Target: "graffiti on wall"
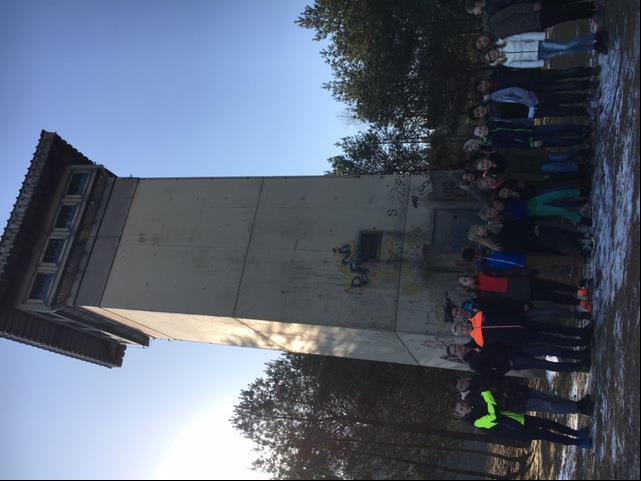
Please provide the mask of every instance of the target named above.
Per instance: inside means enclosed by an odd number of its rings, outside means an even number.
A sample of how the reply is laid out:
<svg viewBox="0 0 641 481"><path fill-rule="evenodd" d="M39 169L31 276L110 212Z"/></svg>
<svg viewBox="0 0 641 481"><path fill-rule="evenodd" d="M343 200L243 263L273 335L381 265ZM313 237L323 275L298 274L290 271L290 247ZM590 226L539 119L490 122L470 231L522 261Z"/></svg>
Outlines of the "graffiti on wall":
<svg viewBox="0 0 641 481"><path fill-rule="evenodd" d="M406 175L396 175L394 178L394 183L388 186L388 190L393 200L404 206L408 197L411 201L413 207L418 209L418 204L420 199L433 191L432 182L430 176L424 175L421 182L410 186L410 180L413 179Z"/></svg>
<svg viewBox="0 0 641 481"><path fill-rule="evenodd" d="M422 342L421 345L428 348L433 349L446 349L448 344L443 340L441 339L427 339Z"/></svg>
<svg viewBox="0 0 641 481"><path fill-rule="evenodd" d="M394 178L394 182L392 185L388 185L388 190L391 195L392 199L397 202L402 206L405 204L408 192L409 177L404 175L395 175Z"/></svg>
<svg viewBox="0 0 641 481"><path fill-rule="evenodd" d="M431 350L436 350L441 351L440 359L446 360L455 363L462 364L466 364L463 360L455 356L451 356L447 354L447 346L453 342L446 342L445 340L437 338L432 339L427 339L421 343L421 345Z"/></svg>
<svg viewBox="0 0 641 481"><path fill-rule="evenodd" d="M431 197L435 200L469 200L473 199L467 191L463 190L459 187L459 178L462 171L460 170L452 170L450 171L436 171L432 173L432 184L433 182Z"/></svg>
<svg viewBox="0 0 641 481"><path fill-rule="evenodd" d="M340 258L340 265L352 275L349 287L345 290L348 291L352 288L358 288L366 286L369 282L369 269L363 266L361 261L358 260L354 252L356 250L348 243L346 243L332 249L332 251Z"/></svg>
<svg viewBox="0 0 641 481"><path fill-rule="evenodd" d="M431 178L428 176L424 176L423 181L416 185L412 186L410 193L412 205L414 208L418 208L418 203L421 198L428 194L432 192L433 188L432 187Z"/></svg>
<svg viewBox="0 0 641 481"><path fill-rule="evenodd" d="M408 231L405 236L404 246L404 257L411 259L417 259L423 257L423 248L429 240L428 234L421 226L413 225Z"/></svg>

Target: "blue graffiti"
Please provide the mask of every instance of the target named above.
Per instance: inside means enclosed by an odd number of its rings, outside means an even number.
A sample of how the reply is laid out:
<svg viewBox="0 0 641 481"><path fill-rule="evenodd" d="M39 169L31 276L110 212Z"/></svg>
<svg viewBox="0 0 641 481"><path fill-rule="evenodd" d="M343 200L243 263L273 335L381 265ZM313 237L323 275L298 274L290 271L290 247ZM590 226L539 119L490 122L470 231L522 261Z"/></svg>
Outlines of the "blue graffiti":
<svg viewBox="0 0 641 481"><path fill-rule="evenodd" d="M360 261L353 257L351 248L349 244L345 244L332 250L333 252L341 255L341 264L349 267L350 271L351 272L358 274L351 279L351 287L363 287L369 283L368 272L369 274L369 269L362 266Z"/></svg>

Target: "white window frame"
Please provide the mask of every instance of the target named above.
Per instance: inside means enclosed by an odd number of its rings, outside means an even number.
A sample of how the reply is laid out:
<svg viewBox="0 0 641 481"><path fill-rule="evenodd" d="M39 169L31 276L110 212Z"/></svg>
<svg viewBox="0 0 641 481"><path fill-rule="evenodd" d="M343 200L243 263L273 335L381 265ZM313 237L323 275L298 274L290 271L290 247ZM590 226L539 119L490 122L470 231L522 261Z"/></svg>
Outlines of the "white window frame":
<svg viewBox="0 0 641 481"><path fill-rule="evenodd" d="M39 265L46 266L54 266L57 268L65 258L66 251L68 247L69 235L61 232L56 232L48 237L41 254L39 261ZM46 262L44 259L49 242L53 239L58 240L64 240L64 243L62 249L56 262Z"/></svg>

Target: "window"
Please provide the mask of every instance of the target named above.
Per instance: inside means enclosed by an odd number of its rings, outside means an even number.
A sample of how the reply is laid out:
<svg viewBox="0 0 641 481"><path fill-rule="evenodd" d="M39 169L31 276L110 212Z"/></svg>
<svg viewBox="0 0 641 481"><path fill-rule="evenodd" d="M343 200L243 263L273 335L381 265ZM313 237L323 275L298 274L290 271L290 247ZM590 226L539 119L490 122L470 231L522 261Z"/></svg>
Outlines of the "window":
<svg viewBox="0 0 641 481"><path fill-rule="evenodd" d="M84 192L88 183L90 172L81 172L79 173L75 173L71 176L67 190L66 195L82 195Z"/></svg>
<svg viewBox="0 0 641 481"><path fill-rule="evenodd" d="M42 262L45 263L57 264L60 260L67 239L61 238L50 238L45 249L43 257Z"/></svg>
<svg viewBox="0 0 641 481"><path fill-rule="evenodd" d="M360 261L377 260L379 257L382 238L382 232L361 232L360 234L358 248L358 257Z"/></svg>
<svg viewBox="0 0 641 481"><path fill-rule="evenodd" d="M63 204L60 208L57 218L53 228L58 228L69 229L72 225L76 214L77 206L73 205Z"/></svg>
<svg viewBox="0 0 641 481"><path fill-rule="evenodd" d="M38 273L35 278L31 291L29 295L29 299L35 300L39 300L44 301L47 297L52 284L54 279L55 274L51 273Z"/></svg>

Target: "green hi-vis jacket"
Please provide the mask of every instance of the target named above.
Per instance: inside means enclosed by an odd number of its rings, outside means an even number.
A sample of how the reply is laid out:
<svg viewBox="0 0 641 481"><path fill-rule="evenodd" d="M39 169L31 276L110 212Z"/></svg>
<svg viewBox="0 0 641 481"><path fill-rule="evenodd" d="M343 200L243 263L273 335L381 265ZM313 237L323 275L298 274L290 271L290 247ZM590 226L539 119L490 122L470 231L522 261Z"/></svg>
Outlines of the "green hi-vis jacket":
<svg viewBox="0 0 641 481"><path fill-rule="evenodd" d="M480 393L487 406L488 414L479 418L474 421L474 427L481 429L491 429L500 423L497 418L496 409L497 404L491 391L487 390ZM507 417L523 425L525 424L525 419L524 415L509 411L498 411L499 415Z"/></svg>

